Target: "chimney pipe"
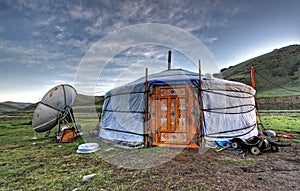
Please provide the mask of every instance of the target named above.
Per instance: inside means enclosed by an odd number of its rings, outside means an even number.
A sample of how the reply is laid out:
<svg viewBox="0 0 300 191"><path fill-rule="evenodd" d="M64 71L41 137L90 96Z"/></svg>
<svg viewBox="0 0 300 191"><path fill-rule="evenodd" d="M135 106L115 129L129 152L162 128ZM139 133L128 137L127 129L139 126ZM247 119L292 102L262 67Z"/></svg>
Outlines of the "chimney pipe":
<svg viewBox="0 0 300 191"><path fill-rule="evenodd" d="M168 54L168 70L171 70L171 51L169 51Z"/></svg>

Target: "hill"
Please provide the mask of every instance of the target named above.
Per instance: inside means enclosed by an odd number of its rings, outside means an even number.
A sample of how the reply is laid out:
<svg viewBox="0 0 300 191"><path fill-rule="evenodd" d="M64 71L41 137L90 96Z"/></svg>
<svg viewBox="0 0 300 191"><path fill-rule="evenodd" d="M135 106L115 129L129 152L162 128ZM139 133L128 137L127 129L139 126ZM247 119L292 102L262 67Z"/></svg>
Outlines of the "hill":
<svg viewBox="0 0 300 191"><path fill-rule="evenodd" d="M0 102L0 113L7 112L9 112L17 110L23 109L33 104L31 103L26 103L16 102L9 101L5 102Z"/></svg>
<svg viewBox="0 0 300 191"><path fill-rule="evenodd" d="M102 110L102 105L104 100L104 96L91 96L80 94L78 94L74 103L73 107L74 111L82 113L93 112L94 112L96 108L96 112L100 115L100 114Z"/></svg>
<svg viewBox="0 0 300 191"><path fill-rule="evenodd" d="M83 112L94 111L95 108L98 113L102 112L101 111L104 98L103 96L90 96L81 94L77 94L76 98L72 107L74 109L77 111ZM19 109L22 109L22 111L29 112L33 112L37 106L39 102L33 104L31 103L25 107ZM92 106L94 106L94 108L89 108Z"/></svg>
<svg viewBox="0 0 300 191"><path fill-rule="evenodd" d="M272 52L262 55L239 64L231 67L222 69L219 75L220 75L225 79L242 82L246 84L251 85L250 69L253 65L255 69L255 78L257 94L257 98L281 97L286 96L291 96L300 95L300 45L293 45L273 50Z"/></svg>
<svg viewBox="0 0 300 191"><path fill-rule="evenodd" d="M72 107L74 109L81 112L86 112L90 110L92 110L96 108L97 112L101 112L104 96L90 96L81 94L77 94L76 98ZM31 103L25 107L21 108L23 111L30 112L30 111L33 112L37 106L39 102L33 104ZM93 106L94 104L95 108L88 108L92 106Z"/></svg>

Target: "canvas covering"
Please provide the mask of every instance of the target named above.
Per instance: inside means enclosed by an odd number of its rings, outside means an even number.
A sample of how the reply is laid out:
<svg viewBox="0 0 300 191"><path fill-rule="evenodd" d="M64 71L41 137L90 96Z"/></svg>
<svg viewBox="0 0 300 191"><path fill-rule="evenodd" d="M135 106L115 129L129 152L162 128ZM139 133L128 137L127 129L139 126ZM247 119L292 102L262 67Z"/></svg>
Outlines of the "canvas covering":
<svg viewBox="0 0 300 191"><path fill-rule="evenodd" d="M199 101L199 116L203 111L203 129L205 141L227 140L234 137L239 137L243 139L249 138L258 134L256 122L255 95L255 90L250 86L237 82L214 78L209 78L201 77L202 84L201 99L199 96L199 74L181 69L173 69L150 75L149 74L147 90L151 93L151 89L155 86L166 85L176 85L189 84L198 91L195 96ZM111 90L105 94L104 102L101 115L99 137L107 140L131 143L135 145L144 144L145 130L146 99L151 99L146 97L145 79L144 77L128 84Z"/></svg>

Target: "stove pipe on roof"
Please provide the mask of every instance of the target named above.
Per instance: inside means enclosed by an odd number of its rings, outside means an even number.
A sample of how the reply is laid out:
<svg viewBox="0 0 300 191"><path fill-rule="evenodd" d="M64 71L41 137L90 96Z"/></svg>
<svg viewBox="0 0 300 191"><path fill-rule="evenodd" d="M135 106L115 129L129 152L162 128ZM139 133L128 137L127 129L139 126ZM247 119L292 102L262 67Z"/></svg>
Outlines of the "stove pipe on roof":
<svg viewBox="0 0 300 191"><path fill-rule="evenodd" d="M171 51L169 51L168 54L168 70L171 70Z"/></svg>

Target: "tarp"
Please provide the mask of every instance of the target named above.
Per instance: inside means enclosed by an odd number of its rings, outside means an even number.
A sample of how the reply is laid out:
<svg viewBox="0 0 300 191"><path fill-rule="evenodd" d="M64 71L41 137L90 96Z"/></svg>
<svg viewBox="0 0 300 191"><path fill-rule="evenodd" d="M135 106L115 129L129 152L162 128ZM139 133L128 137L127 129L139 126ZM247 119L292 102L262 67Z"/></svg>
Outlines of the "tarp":
<svg viewBox="0 0 300 191"><path fill-rule="evenodd" d="M256 123L255 97L255 90L250 86L237 82L214 78L206 78L205 74L202 78L202 98L199 98L198 90L199 86L199 74L181 69L173 69L150 75L149 74L147 90L151 91L154 86L167 85L179 85L188 84L197 89L195 97L199 99L200 103L199 111L202 109L204 117L203 127L205 140L207 141L226 140L235 137L246 139L258 134ZM146 104L145 100L150 98L146 98L145 78L144 77L128 84L111 90L105 94L100 123L100 129L99 136L105 139L114 141L127 142L135 144L143 144L145 135L144 128L146 108Z"/></svg>

